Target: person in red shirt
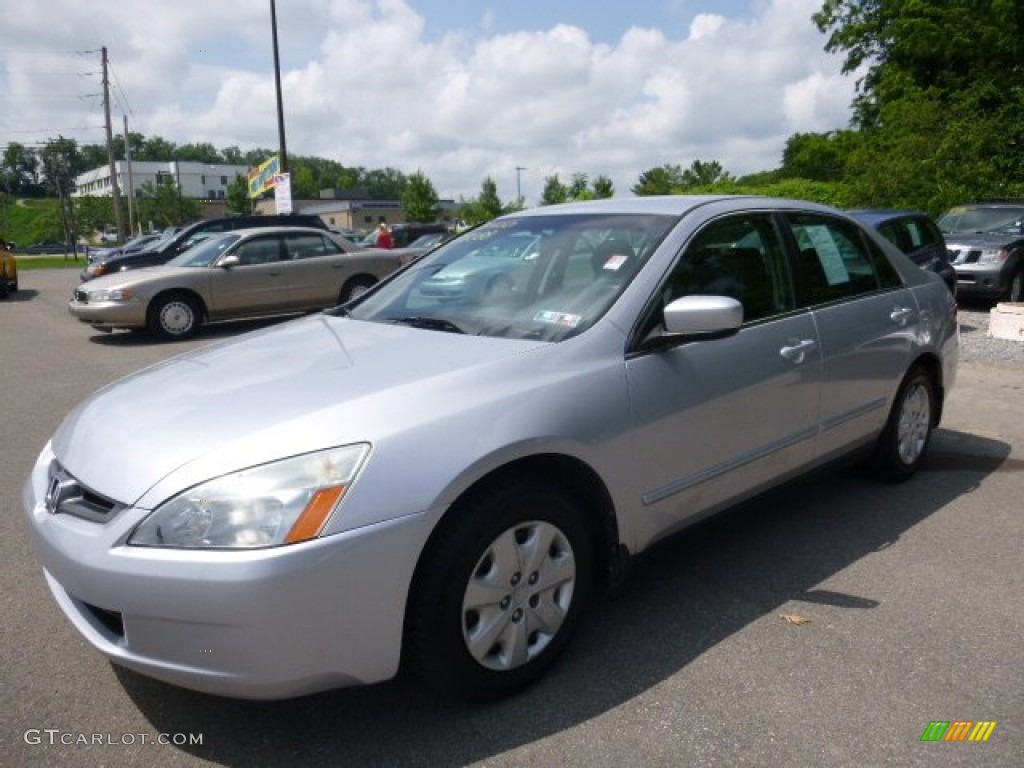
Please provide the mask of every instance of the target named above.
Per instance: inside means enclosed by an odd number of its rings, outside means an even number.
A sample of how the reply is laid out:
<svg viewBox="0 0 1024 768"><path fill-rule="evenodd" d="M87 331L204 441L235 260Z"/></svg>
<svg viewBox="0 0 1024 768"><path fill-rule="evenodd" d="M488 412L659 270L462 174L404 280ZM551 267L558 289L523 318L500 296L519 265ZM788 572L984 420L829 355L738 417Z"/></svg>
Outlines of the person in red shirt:
<svg viewBox="0 0 1024 768"><path fill-rule="evenodd" d="M376 240L376 247L381 248L391 249L394 243L392 235L385 222L381 222Z"/></svg>

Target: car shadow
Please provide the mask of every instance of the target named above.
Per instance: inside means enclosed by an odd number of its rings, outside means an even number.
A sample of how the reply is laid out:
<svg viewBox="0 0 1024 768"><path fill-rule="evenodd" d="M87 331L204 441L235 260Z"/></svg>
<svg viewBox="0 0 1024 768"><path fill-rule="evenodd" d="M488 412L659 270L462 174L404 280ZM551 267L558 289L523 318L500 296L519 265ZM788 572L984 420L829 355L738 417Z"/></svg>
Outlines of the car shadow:
<svg viewBox="0 0 1024 768"><path fill-rule="evenodd" d="M39 291L31 288L24 288L20 287L17 291L9 293L6 298L0 300L0 304L5 303L21 303L30 301L39 296Z"/></svg>
<svg viewBox="0 0 1024 768"><path fill-rule="evenodd" d="M374 686L346 689L280 702L237 701L186 691L114 666L123 688L158 732L203 734L203 744L178 748L217 764L387 765L392 766L463 765L484 760L585 722L627 702L684 669L717 644L793 600L859 611L876 609L885 597L839 593L816 586L864 557L893 545L905 532L956 499L974 491L991 472L1024 470L1024 462L1009 458L1009 444L969 433L938 430L925 463L912 481L895 485L880 483L855 467L829 468L710 519L655 546L636 563L624 594L617 598L596 600L567 653L542 681L516 696L496 703L473 704L444 700L404 678Z"/></svg>
<svg viewBox="0 0 1024 768"><path fill-rule="evenodd" d="M211 341L240 335L252 331L263 329L289 320L296 319L297 315L279 316L220 322L203 326L192 338L178 341L161 339L144 330L122 330L109 333L98 332L88 337L90 342L101 346L121 347L161 346L172 350L178 347L204 341Z"/></svg>

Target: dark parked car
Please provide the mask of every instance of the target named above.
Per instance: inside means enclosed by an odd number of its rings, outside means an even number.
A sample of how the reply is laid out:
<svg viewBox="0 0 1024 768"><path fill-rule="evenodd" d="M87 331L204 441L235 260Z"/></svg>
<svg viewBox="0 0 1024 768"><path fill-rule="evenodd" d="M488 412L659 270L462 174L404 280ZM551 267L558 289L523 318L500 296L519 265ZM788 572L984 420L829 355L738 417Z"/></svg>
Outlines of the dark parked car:
<svg viewBox="0 0 1024 768"><path fill-rule="evenodd" d="M55 241L42 241L19 249L21 253L28 254L64 254L74 252L73 246Z"/></svg>
<svg viewBox="0 0 1024 768"><path fill-rule="evenodd" d="M953 267L956 271L958 291L960 295L989 299L999 299L1011 302L1024 302L1024 203L980 203L957 206L945 213L937 222L947 242Z"/></svg>
<svg viewBox="0 0 1024 768"><path fill-rule="evenodd" d="M956 296L956 274L950 261L946 243L941 231L934 221L926 214L921 212L900 210L856 210L849 213L877 230L919 266L926 270L934 272L944 280L952 293Z"/></svg>
<svg viewBox="0 0 1024 768"><path fill-rule="evenodd" d="M277 226L297 226L312 227L326 231L327 227L319 216L302 214L282 215L245 215L204 220L185 227L171 237L161 240L151 249L101 259L89 264L79 277L85 281L104 275L141 267L165 264L199 240L200 236L246 228Z"/></svg>
<svg viewBox="0 0 1024 768"><path fill-rule="evenodd" d="M90 262L109 259L119 255L138 252L155 248L158 242L164 237L160 234L140 235L121 246L97 248L88 250L88 257Z"/></svg>

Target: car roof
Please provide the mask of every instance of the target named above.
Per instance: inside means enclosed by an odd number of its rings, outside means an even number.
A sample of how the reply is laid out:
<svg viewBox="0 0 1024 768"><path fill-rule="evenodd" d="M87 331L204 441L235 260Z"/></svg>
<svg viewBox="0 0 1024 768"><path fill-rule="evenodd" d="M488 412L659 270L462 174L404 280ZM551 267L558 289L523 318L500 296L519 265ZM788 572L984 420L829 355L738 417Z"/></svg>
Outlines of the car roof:
<svg viewBox="0 0 1024 768"><path fill-rule="evenodd" d="M846 211L848 214L874 226L894 219L907 218L928 218L927 214L920 211L912 210L890 209L857 209Z"/></svg>
<svg viewBox="0 0 1024 768"><path fill-rule="evenodd" d="M753 195L661 195L655 196L620 197L558 204L529 209L510 214L505 218L571 214L575 213L586 214L604 213L611 214L640 214L663 215L680 217L702 206L717 203L736 210L745 210L762 206L768 209L786 210L792 209L836 212L835 208L808 201Z"/></svg>

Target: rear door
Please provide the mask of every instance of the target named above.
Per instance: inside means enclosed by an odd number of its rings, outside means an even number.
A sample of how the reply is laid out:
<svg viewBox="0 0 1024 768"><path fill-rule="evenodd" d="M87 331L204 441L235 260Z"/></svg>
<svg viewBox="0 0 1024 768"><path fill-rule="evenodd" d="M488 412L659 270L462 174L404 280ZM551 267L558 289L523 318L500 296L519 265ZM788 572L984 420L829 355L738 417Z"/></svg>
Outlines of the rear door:
<svg viewBox="0 0 1024 768"><path fill-rule="evenodd" d="M355 261L345 256L346 252L337 242L319 233L298 231L284 234L285 252L294 305L303 309L315 309L333 306L339 302L342 286L351 275Z"/></svg>
<svg viewBox="0 0 1024 768"><path fill-rule="evenodd" d="M853 222L819 213L787 213L783 217L800 254L799 304L813 313L821 346L822 371L820 448L823 454L842 450L857 442L871 439L883 428L897 385L907 370L919 324L919 313L914 298L880 249Z"/></svg>
<svg viewBox="0 0 1024 768"><path fill-rule="evenodd" d="M688 295L725 295L738 299L744 306L744 322L738 333L726 338L694 341L666 350L639 354L626 361L631 408L636 422L638 468L645 511L637 529L640 546L698 514L746 494L807 463L815 454L822 363L812 313L798 308L789 264L776 221L767 213L747 213L719 218L697 233L684 250L655 299L654 324L660 323L661 309L674 299Z"/></svg>

